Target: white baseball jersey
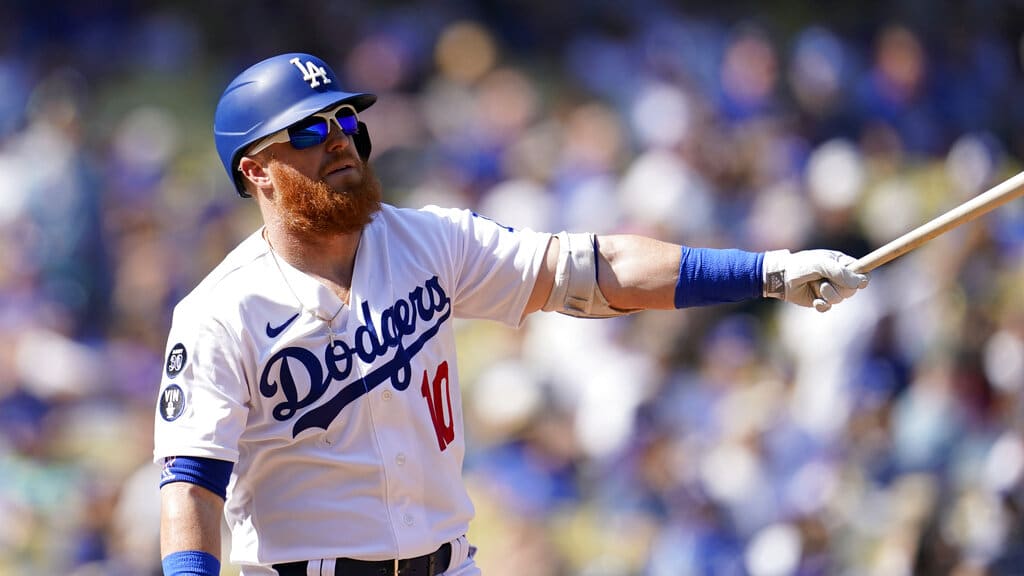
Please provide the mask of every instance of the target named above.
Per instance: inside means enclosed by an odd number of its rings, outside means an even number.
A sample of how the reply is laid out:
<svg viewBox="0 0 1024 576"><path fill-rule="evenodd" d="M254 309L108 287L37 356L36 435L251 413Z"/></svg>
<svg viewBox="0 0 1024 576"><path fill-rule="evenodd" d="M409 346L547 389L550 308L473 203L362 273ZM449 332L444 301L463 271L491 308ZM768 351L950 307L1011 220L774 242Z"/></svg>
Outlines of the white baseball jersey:
<svg viewBox="0 0 1024 576"><path fill-rule="evenodd" d="M510 229L470 212L429 207L418 211L385 206L364 231L356 257L348 306L317 280L293 268L271 252L260 231L243 241L201 284L175 307L155 420L155 461L174 456L205 457L235 462L224 512L232 533L232 563L259 565L334 557L374 560L420 556L465 533L474 510L462 482L464 439L453 327L453 318L487 318L518 326L543 260L549 234ZM332 343L324 319L334 316Z"/></svg>

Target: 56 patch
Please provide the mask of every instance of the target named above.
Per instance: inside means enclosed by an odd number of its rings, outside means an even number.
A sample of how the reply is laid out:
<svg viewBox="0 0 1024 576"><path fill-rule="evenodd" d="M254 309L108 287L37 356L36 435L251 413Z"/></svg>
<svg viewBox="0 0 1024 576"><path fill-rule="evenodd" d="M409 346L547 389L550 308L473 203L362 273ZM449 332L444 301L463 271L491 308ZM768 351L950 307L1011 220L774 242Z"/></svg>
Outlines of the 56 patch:
<svg viewBox="0 0 1024 576"><path fill-rule="evenodd" d="M161 417L168 422L176 420L184 412L186 401L185 395L182 389L176 384L172 384L161 392L159 402L159 408Z"/></svg>

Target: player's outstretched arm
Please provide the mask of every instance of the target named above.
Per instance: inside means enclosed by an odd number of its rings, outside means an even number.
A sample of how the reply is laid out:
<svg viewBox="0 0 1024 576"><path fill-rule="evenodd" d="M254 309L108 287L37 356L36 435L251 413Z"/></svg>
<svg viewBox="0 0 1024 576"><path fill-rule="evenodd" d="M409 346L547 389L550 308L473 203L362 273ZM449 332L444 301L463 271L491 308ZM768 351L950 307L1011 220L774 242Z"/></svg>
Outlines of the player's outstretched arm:
<svg viewBox="0 0 1024 576"><path fill-rule="evenodd" d="M853 258L832 250L810 250L794 253L784 250L763 253L686 247L636 235L599 236L562 233L552 238L526 312L553 310L581 317L606 317L646 309L671 309L770 297L825 311L868 285L869 277L852 271Z"/></svg>
<svg viewBox="0 0 1024 576"><path fill-rule="evenodd" d="M221 551L221 524L224 502L222 497L201 486L186 482L175 482L162 486L161 491L161 555L164 560L165 573L177 573L169 570L169 559L187 574L203 574L203 566L187 566L191 564L201 563L205 557L208 564L210 555L218 562ZM219 567L212 573L219 573Z"/></svg>
<svg viewBox="0 0 1024 576"><path fill-rule="evenodd" d="M646 237L631 235L609 235L596 238L599 258L597 268L598 285L612 307L622 310L665 309L674 309L676 288L680 270L680 246Z"/></svg>

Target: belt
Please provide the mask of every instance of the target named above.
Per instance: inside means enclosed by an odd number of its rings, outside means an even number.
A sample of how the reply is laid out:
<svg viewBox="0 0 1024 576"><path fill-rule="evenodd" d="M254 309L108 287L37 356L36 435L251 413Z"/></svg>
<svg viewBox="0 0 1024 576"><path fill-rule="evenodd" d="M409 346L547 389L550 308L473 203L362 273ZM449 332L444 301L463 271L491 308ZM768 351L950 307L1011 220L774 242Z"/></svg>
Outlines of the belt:
<svg viewBox="0 0 1024 576"><path fill-rule="evenodd" d="M436 576L442 574L448 569L451 558L451 547L450 543L445 543L432 553L413 558L397 560L365 561L346 558L340 558L335 561L335 576ZM316 560L276 564L272 566L280 576L307 576L307 567L310 562L320 562Z"/></svg>

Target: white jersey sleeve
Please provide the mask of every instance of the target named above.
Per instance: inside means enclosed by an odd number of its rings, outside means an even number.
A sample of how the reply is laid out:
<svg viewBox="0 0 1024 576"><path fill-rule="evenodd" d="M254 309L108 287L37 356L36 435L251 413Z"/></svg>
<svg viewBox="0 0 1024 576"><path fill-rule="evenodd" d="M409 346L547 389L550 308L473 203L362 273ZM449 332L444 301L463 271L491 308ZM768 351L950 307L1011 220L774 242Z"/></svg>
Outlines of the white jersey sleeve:
<svg viewBox="0 0 1024 576"><path fill-rule="evenodd" d="M204 457L236 462L239 454L238 441L246 424L249 396L238 338L217 319L209 315L201 315L181 305L176 309L168 340L166 361L163 370L155 420L154 458L157 462L166 457L179 456Z"/></svg>
<svg viewBox="0 0 1024 576"><path fill-rule="evenodd" d="M425 209L437 214L450 224L453 276L450 280L455 316L465 318L477 318L497 320L512 326L518 326L522 323L524 310L534 287L551 235L526 229L515 229L470 211L429 207Z"/></svg>

